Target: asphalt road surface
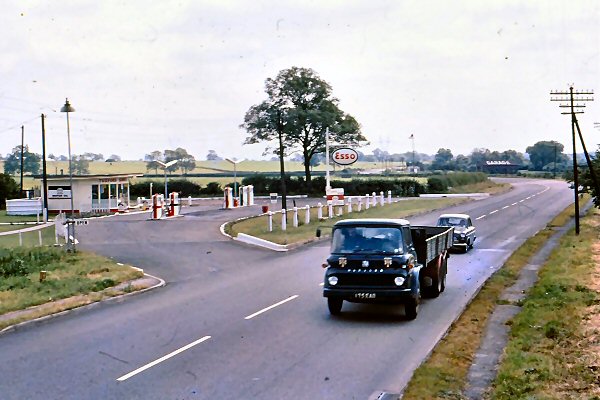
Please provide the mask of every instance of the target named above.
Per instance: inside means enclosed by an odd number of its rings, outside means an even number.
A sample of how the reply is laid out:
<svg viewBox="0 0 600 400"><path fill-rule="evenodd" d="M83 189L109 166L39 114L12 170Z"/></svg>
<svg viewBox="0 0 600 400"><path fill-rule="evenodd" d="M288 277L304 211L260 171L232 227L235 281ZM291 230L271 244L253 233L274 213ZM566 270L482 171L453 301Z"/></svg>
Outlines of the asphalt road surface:
<svg viewBox="0 0 600 400"><path fill-rule="evenodd" d="M342 316L330 317L322 291L322 264L328 254L328 242L322 241L283 254L238 243L219 234L219 225L235 217L260 211L260 205L239 210L220 210L216 205L189 208L186 217L165 221L147 221L147 215L102 219L77 228L82 247L139 267L166 280L166 287L118 301L80 310L0 336L0 399L370 399L382 393L399 393L419 365L484 282L523 241L545 226L548 221L573 201L573 193L564 182L515 179L512 191L442 211L470 213L479 233L474 249L468 253L451 255L446 290L439 298L423 300L417 320L405 321L402 306L377 306L344 303ZM410 219L413 224L433 224L441 211Z"/></svg>

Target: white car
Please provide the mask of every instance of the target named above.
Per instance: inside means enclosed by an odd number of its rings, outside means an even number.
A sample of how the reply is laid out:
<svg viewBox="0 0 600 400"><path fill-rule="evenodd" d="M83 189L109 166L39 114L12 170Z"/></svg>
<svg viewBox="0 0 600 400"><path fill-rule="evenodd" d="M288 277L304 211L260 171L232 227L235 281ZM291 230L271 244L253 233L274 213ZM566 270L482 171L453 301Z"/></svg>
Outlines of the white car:
<svg viewBox="0 0 600 400"><path fill-rule="evenodd" d="M466 253L469 249L473 247L476 237L476 229L473 225L470 216L466 214L443 214L438 217L437 226L441 226L454 227L453 248L461 249Z"/></svg>

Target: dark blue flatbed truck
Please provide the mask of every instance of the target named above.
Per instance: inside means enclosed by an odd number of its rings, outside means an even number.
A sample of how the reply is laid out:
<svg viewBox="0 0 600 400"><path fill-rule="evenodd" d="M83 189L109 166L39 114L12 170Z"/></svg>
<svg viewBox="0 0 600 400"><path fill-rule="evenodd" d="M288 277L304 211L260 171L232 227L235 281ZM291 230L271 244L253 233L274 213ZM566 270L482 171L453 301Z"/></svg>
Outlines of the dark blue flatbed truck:
<svg viewBox="0 0 600 400"><path fill-rule="evenodd" d="M448 250L453 244L453 227L419 226L411 226L407 220L399 219L349 219L337 222L332 228L331 253L324 265L325 271L323 296L327 298L329 312L335 316L341 312L343 301L359 303L381 303L404 304L406 317L413 320L417 317L419 304L422 296L432 298L437 297L444 291L447 271Z"/></svg>

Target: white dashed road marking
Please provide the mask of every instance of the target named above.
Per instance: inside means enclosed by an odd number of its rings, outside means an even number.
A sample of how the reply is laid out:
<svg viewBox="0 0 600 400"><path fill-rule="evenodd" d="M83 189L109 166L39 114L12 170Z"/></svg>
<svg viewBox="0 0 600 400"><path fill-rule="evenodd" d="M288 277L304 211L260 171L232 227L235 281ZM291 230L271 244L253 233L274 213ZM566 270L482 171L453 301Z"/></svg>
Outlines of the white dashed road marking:
<svg viewBox="0 0 600 400"><path fill-rule="evenodd" d="M253 318L263 313L281 305L285 303L295 299L299 297L299 295L294 295L284 300L265 308L259 311L244 318L244 319L248 320Z"/></svg>
<svg viewBox="0 0 600 400"><path fill-rule="evenodd" d="M117 381L124 381L135 375L148 369L166 360L207 340L211 338L211 336L204 336L204 337L193 342L164 356L129 373L118 378L117 377Z"/></svg>

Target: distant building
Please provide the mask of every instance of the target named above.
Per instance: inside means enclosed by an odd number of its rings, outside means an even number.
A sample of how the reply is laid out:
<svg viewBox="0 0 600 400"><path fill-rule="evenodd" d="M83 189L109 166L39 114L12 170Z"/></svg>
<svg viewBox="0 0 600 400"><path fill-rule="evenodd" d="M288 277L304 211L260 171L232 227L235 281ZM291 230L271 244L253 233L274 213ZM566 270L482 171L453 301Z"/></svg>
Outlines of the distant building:
<svg viewBox="0 0 600 400"><path fill-rule="evenodd" d="M481 171L490 174L516 174L518 170L524 166L516 164L513 164L508 161L502 160L497 161L486 161L482 164L480 166Z"/></svg>

